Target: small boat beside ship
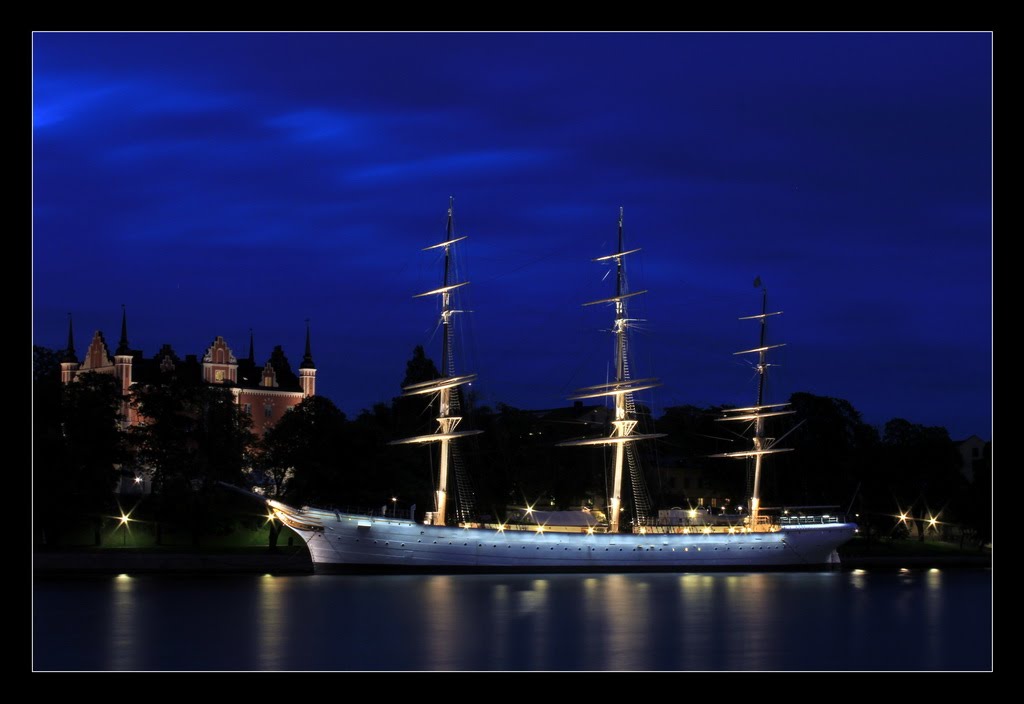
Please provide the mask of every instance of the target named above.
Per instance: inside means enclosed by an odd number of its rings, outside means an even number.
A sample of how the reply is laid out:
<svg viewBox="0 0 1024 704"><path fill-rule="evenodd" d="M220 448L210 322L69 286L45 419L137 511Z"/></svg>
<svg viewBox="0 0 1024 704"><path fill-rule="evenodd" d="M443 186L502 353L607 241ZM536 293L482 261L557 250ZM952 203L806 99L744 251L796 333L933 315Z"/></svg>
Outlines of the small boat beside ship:
<svg viewBox="0 0 1024 704"><path fill-rule="evenodd" d="M581 389L571 399L611 398L615 408L610 434L564 441L559 446L611 446L613 450L613 479L606 510L560 512L523 509L510 513L502 523L478 523L461 509L450 510L449 491L451 468L459 466L457 444L461 439L482 431L462 429L458 388L473 381L477 375L456 369L452 343L456 316L455 293L469 282L452 281L451 250L466 237L454 236L453 203L449 204L445 240L425 249L444 249L444 266L441 287L417 295L440 297L442 341L440 378L403 387L403 395L435 395L439 401L436 432L399 440L391 444L426 443L438 445L439 474L434 506L423 523L393 515L368 515L311 507L295 508L274 500L266 500L273 515L305 539L316 571L477 572L572 572L811 568L837 563L836 548L853 536L857 526L836 515L799 516L770 515L760 507L760 485L763 457L786 450L764 435L764 419L789 412L783 404L764 404L767 352L780 345L765 344L767 319L779 313L767 311L767 295L762 286L762 313L744 318L761 322L760 345L736 354L758 354L759 383L756 405L726 412L722 420L748 422L754 429L751 449L721 455L753 461L749 515L726 522L693 509L659 512L660 516L634 520L626 531L621 524L623 475L629 474L635 483L639 471L635 443L658 438L660 434L639 432L633 394L660 385L655 378L631 378L629 330L635 320L628 316L628 301L646 291L629 292L625 272L626 258L640 249L624 249L622 213L620 209L617 251L594 259L615 266L615 295L583 305L614 305L615 380Z"/></svg>

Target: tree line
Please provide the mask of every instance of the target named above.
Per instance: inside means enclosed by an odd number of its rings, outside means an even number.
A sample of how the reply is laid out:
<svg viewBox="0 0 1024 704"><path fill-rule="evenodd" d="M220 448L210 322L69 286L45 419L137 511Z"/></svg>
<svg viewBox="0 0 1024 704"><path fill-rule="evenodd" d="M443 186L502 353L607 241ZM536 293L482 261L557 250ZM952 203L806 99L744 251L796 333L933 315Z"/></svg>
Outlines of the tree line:
<svg viewBox="0 0 1024 704"><path fill-rule="evenodd" d="M220 506L224 484L247 488L291 504L408 512L415 505L418 519L433 506L437 463L435 446L388 446L391 440L436 431L436 414L421 397L396 397L348 418L328 397L312 396L294 407L260 438L252 434L250 417L235 403L231 390L169 369L149 384L136 384L130 401L146 422L123 430L119 381L109 375L82 373L74 384L61 384L58 353L38 346L34 349L33 465L36 535L59 546L70 524L86 521L93 525L97 544L102 524L123 509L114 490L124 476L145 476L153 489L147 499L159 542L163 525L185 526L198 546L204 535L231 529ZM797 392L790 399L793 415L774 418L768 432L798 451L772 456L762 484L762 506L836 506L854 513L867 536L912 533L921 540L928 529L942 531L951 526L982 543L991 539L990 450L974 464L974 482L963 476L959 451L943 427L924 427L896 417L879 429L865 423L849 401ZM507 506L540 505L546 508L603 507L608 480L608 456L603 448L555 448L560 440L609 432L599 407L554 409L544 412L480 404L469 394L462 396L463 426L485 431L459 443L464 476L477 516L503 519ZM675 470L709 475L720 490L741 498L749 491L745 463L711 458L713 454L749 447L716 422L722 407L671 406L658 419L640 405L641 426L666 437L635 446L652 506L691 506L703 489L665 480ZM439 377L435 364L417 346L407 364L403 385Z"/></svg>

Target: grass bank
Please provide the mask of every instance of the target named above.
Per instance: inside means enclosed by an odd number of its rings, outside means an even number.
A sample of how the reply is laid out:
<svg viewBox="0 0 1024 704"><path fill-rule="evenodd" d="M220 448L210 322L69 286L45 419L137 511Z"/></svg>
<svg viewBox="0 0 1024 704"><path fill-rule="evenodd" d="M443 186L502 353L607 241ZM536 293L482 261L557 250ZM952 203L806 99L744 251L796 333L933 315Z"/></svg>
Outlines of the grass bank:
<svg viewBox="0 0 1024 704"><path fill-rule="evenodd" d="M874 537L870 541L859 535L838 549L839 554L843 565L850 567L867 567L871 566L900 567L982 567L991 566L991 548L973 546L962 548L958 544L939 540L928 540L880 538Z"/></svg>

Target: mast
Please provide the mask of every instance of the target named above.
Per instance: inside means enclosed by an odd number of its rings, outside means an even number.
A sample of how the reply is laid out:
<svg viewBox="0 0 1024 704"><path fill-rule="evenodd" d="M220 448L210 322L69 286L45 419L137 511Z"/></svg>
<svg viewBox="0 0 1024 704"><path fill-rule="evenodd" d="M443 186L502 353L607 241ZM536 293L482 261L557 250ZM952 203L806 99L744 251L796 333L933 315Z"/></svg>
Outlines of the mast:
<svg viewBox="0 0 1024 704"><path fill-rule="evenodd" d="M763 455L791 451L793 448L776 448L773 439L764 437L764 418L792 414L793 410L783 410L789 403L771 404L764 404L764 394L768 367L772 366L767 361L767 351L781 347L786 343L766 345L767 318L771 316L780 315L783 311L767 312L767 291L759 276L754 282L754 286L762 289L762 309L761 314L741 317L740 320L759 320L761 325L758 347L733 353L736 355L757 353L758 357L756 368L758 375L758 384L756 405L752 407L725 410L723 417L718 419L724 421L752 421L754 430L753 445L752 450L730 453L724 453L713 456L745 459L754 458L753 482L751 487L749 527L754 530L764 522L759 519L760 501L760 485Z"/></svg>
<svg viewBox="0 0 1024 704"><path fill-rule="evenodd" d="M456 438L482 433L478 430L464 431L455 431L462 418L452 412L458 413L457 397L453 398L453 394L459 385L474 381L476 374L456 375L452 342L454 334L453 316L463 311L452 308L452 292L470 282L451 283L450 279L451 273L451 246L467 237L453 237L453 197L450 197L447 220L445 241L426 247L424 251L444 247L444 261L442 283L440 288L415 295L414 299L438 294L441 298L442 352L441 375L438 379L403 386L403 396L438 393L439 397L438 429L432 434L396 440L388 444L440 443L439 477L435 497L434 525L445 525L447 505L447 493L448 473L452 449L450 443Z"/></svg>
<svg viewBox="0 0 1024 704"><path fill-rule="evenodd" d="M615 406L612 434L608 437L575 439L558 443L558 446L615 445L613 485L609 503L610 522L609 531L617 534L620 524L622 475L627 443L642 439L661 437L665 434L639 434L633 432L638 424L633 407L632 396L634 392L659 386L660 382L653 378L631 380L629 372L627 331L634 319L629 319L627 311L627 299L642 294L647 290L628 294L625 275L624 257L641 249L623 250L623 210L620 206L618 226L618 245L615 253L593 259L596 262L614 260L616 268L615 297L584 303L584 306L606 303L615 303L615 318L612 330L615 337L615 381L580 389L568 399L575 400L612 396Z"/></svg>

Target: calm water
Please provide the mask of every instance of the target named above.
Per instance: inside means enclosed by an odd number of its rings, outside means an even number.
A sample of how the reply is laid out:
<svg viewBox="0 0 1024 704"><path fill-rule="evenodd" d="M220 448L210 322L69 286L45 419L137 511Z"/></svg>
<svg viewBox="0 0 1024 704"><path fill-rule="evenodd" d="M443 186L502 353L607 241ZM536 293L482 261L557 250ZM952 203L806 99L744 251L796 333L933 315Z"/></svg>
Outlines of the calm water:
<svg viewBox="0 0 1024 704"><path fill-rule="evenodd" d="M983 570L866 571L868 572L692 574L440 576L339 576L99 577L83 579L36 579L34 586L34 670L987 670L991 669L991 572Z"/></svg>

